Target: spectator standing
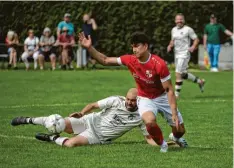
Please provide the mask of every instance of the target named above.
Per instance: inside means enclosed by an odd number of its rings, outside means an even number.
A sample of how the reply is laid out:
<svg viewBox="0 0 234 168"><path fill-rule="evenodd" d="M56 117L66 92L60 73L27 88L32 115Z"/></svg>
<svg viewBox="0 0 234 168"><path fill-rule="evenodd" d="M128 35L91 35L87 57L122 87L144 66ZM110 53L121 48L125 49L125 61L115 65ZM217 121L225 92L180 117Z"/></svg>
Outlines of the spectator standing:
<svg viewBox="0 0 234 168"><path fill-rule="evenodd" d="M68 13L67 12L64 16L64 21L62 21L58 24L57 31L57 37L59 37L62 32L61 32L63 27L67 27L68 31L68 35L74 35L74 26L72 22L71 21L71 15Z"/></svg>
<svg viewBox="0 0 234 168"><path fill-rule="evenodd" d="M28 59L29 57L33 57L34 61L34 67L35 71L37 69L39 50L38 52L39 46L39 41L38 37L34 36L34 32L33 29L29 29L28 32L28 37L25 39L24 44L24 53L22 55L22 59L25 64L26 68L26 70L29 70L29 64Z"/></svg>
<svg viewBox="0 0 234 168"><path fill-rule="evenodd" d="M224 32L225 34L229 36L233 39L233 33L224 27L224 25L220 23L217 23L217 17L213 14L211 14L210 19L210 23L205 26L203 40L203 44L206 51L207 49L207 51L209 55L211 68L210 71L213 72L218 72L218 65L219 55L221 47L220 42L220 32Z"/></svg>
<svg viewBox="0 0 234 168"><path fill-rule="evenodd" d="M73 36L68 34L68 29L67 27L63 27L62 29L62 33L58 38L56 42L55 46L61 46L62 65L62 69L65 70L66 70L66 66L67 64L70 69L70 63L72 52L72 48L75 43L74 38Z"/></svg>
<svg viewBox="0 0 234 168"><path fill-rule="evenodd" d="M19 46L19 42L17 33L16 33L13 31L8 31L7 36L5 41L8 48L9 61L8 68L11 68L13 63L14 70L15 69L17 69L17 49L16 51L18 44Z"/></svg>
<svg viewBox="0 0 234 168"><path fill-rule="evenodd" d="M90 17L90 15L86 13L86 14L83 15L83 21L84 23L82 25L82 30L87 38L90 34L90 36L92 40L92 45L95 47L97 43L96 37L95 35L95 31L96 31L98 27L95 20L94 19ZM85 48L82 48L82 61L84 66L88 66L88 61L92 64L92 68L95 68L96 60L92 59L92 58L89 54Z"/></svg>
<svg viewBox="0 0 234 168"><path fill-rule="evenodd" d="M46 60L50 60L51 62L51 69L54 70L55 70L56 65L56 61L55 48L53 48L53 46L55 42L55 38L51 33L51 32L50 28L46 27L43 32L43 34L40 39L40 47L41 45L39 56L39 61L40 69L43 70L44 68L44 61Z"/></svg>

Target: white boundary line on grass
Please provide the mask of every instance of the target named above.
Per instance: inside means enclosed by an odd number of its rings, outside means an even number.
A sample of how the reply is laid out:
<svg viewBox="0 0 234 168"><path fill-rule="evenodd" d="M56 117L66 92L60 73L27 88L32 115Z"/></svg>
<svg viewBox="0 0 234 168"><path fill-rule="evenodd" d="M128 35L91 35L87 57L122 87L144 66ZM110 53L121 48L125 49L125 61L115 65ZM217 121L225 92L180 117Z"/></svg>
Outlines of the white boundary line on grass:
<svg viewBox="0 0 234 168"><path fill-rule="evenodd" d="M0 137L3 138L7 138L8 140L8 138L12 139L13 138L22 139L35 140L35 138L23 136L9 136L1 134L0 133Z"/></svg>
<svg viewBox="0 0 234 168"><path fill-rule="evenodd" d="M68 106L72 106L85 105L89 103L83 102L81 103L63 103L47 104L36 104L24 105L20 105L4 106L0 106L0 109L12 108L12 109L16 108L20 108L35 107L51 107ZM182 102L198 103L211 103L218 102L216 103L222 102L220 103L225 102L233 102L233 100L221 99L212 99L214 100L208 99L210 100L181 100L177 101L180 102L184 103Z"/></svg>
<svg viewBox="0 0 234 168"><path fill-rule="evenodd" d="M37 140L36 139L32 137L22 136L10 136L2 134L0 134L1 139L2 138L10 139L14 138L13 139L15 138L20 139ZM192 145L194 146L189 146L189 148L194 148L209 149L218 149L220 148L214 147L204 146L198 145L200 146L196 146ZM225 147L223 148L222 146L222 149L233 149L232 145L231 147Z"/></svg>

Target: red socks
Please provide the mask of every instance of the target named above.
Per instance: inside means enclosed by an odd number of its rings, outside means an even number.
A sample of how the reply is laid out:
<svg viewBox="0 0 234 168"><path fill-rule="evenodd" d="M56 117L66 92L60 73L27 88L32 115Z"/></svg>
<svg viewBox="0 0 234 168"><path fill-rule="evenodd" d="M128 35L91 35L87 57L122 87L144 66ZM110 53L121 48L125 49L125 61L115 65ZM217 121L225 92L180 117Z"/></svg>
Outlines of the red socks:
<svg viewBox="0 0 234 168"><path fill-rule="evenodd" d="M146 127L148 132L152 138L158 145L162 145L163 141L163 137L161 129L160 129L156 123L149 123L151 124L146 124Z"/></svg>

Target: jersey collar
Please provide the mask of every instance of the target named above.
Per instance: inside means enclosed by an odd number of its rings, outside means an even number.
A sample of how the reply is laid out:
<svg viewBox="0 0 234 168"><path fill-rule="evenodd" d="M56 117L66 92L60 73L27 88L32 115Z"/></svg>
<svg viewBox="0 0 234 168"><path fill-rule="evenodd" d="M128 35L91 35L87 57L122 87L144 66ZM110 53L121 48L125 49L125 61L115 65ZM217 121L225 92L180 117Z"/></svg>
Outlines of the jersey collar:
<svg viewBox="0 0 234 168"><path fill-rule="evenodd" d="M142 62L138 60L140 62L138 63L145 64L150 61L151 57L151 52L149 56L147 60L148 61Z"/></svg>

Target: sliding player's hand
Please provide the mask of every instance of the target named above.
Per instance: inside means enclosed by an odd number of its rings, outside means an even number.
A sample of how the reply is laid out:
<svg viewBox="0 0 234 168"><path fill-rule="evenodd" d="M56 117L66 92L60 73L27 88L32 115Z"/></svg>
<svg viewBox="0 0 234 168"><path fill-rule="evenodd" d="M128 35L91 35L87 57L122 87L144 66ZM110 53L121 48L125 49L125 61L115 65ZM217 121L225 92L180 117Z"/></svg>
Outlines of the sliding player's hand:
<svg viewBox="0 0 234 168"><path fill-rule="evenodd" d="M70 114L69 117L79 118L83 117L83 113L77 112Z"/></svg>

